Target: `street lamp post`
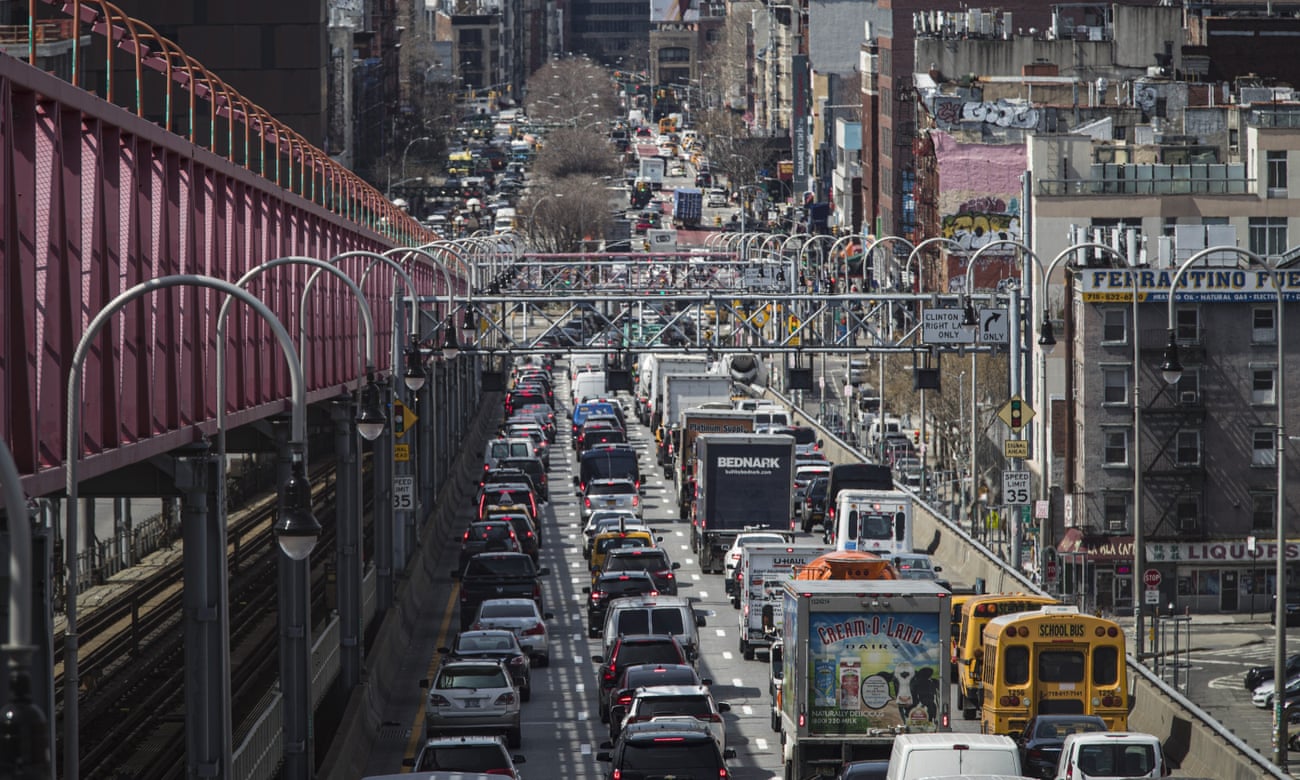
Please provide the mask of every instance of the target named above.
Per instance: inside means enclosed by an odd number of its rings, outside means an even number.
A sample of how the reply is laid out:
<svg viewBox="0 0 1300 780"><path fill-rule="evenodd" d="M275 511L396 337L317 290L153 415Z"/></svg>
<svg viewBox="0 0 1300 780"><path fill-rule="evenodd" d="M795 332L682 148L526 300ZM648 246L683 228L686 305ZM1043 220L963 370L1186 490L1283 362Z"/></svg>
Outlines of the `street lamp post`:
<svg viewBox="0 0 1300 780"><path fill-rule="evenodd" d="M82 382L85 359L98 335L114 314L130 303L153 292L178 286L208 287L242 301L267 323L285 355L290 377L292 409L291 457L301 467L306 447L306 393L304 377L298 353L287 330L270 309L256 297L229 281L198 275L174 275L146 281L125 290L98 312L86 327L74 353L68 375L65 485L67 496L67 519L64 544L67 594L64 660L64 777L79 778L79 640L77 629L78 561L76 540L78 536L78 469L80 457ZM187 765L216 777L219 771L229 771L229 743L219 731L224 727L219 722L187 723ZM224 619L228 604L219 600L224 590L215 577L203 577L200 582L187 582L186 603L202 603L218 610L218 621L209 621L214 632ZM223 670L215 662L194 677L199 688L193 696L218 697L229 707L228 677L222 683ZM187 518L207 526L204 510L199 506ZM294 525L289 531L305 530L302 525ZM203 551L195 549L195 555L202 561ZM224 562L224 545L219 557Z"/></svg>
<svg viewBox="0 0 1300 780"><path fill-rule="evenodd" d="M1274 400L1277 409L1274 439L1276 475L1275 518L1274 641L1274 670L1275 692L1272 709L1273 719L1274 762L1285 771L1288 762L1287 725L1285 716L1286 656L1287 649L1285 584L1286 580L1286 527L1285 518L1286 500L1285 447L1286 439L1284 394L1285 382L1284 319L1284 294L1276 279L1269 275L1276 297L1276 367L1273 384ZM1179 357L1175 321L1176 290L1189 268L1198 261L1216 253L1231 253L1265 267L1269 267L1264 258L1251 251L1232 246L1215 246L1199 251L1183 262L1170 281L1167 305L1167 326L1168 342L1160 369L1165 382L1173 386L1181 379L1182 367ZM1140 573L1141 551L1135 534L1135 577Z"/></svg>
<svg viewBox="0 0 1300 780"><path fill-rule="evenodd" d="M16 464L8 447L0 442L0 487L9 535L9 590L8 641L2 648L9 688L9 702L0 715L15 737L0 753L0 770L12 771L14 777L51 780L53 769L48 738L49 730L47 715L30 698L32 639L31 607L32 555L31 521Z"/></svg>

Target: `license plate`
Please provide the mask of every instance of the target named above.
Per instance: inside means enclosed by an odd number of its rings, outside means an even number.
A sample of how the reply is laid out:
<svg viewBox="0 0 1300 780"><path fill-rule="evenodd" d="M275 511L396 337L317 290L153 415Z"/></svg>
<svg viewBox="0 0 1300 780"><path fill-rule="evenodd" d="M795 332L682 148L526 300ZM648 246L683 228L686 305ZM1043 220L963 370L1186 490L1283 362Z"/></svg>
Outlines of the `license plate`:
<svg viewBox="0 0 1300 780"><path fill-rule="evenodd" d="M465 704L466 708L479 708L482 700L478 699L466 699Z"/></svg>

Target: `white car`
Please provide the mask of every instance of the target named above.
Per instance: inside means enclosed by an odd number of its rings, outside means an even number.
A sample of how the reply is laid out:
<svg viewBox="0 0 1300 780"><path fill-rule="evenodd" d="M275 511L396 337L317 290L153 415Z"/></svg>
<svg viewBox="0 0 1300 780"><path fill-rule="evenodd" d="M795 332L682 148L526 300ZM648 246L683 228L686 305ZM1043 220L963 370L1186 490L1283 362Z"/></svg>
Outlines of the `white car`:
<svg viewBox="0 0 1300 780"><path fill-rule="evenodd" d="M724 555L724 589L729 596L733 594L735 583L735 569L740 561L742 548L748 545L765 544L786 544L790 542L786 536L773 532L741 532L736 538L732 546Z"/></svg>
<svg viewBox="0 0 1300 780"><path fill-rule="evenodd" d="M1276 688L1275 680L1270 679L1262 683L1254 689L1251 701L1257 708L1268 708L1272 707L1274 693ZM1300 695L1300 675L1288 680L1285 690L1286 699L1288 704Z"/></svg>
<svg viewBox="0 0 1300 780"><path fill-rule="evenodd" d="M536 602L527 598L487 599L481 603L471 626L471 630L498 629L510 630L538 666L549 666L549 636L545 621L552 618L554 614L539 612Z"/></svg>
<svg viewBox="0 0 1300 780"><path fill-rule="evenodd" d="M450 661L442 664L429 687L426 703L425 729L427 738L457 733L480 734L504 734L510 749L516 749L521 745L520 698L509 673L498 660Z"/></svg>
<svg viewBox="0 0 1300 780"><path fill-rule="evenodd" d="M458 778L499 777L521 778L515 765L525 763L522 755L511 755L498 736L465 736L427 740L416 758L404 760L404 765L412 767L416 773L435 773L428 777L452 776ZM410 774L390 776L394 778L413 778Z"/></svg>
<svg viewBox="0 0 1300 780"><path fill-rule="evenodd" d="M725 726L721 714L731 710L728 704L715 702L708 687L701 685L671 685L638 688L628 708L620 730L625 733L630 726L642 723L673 724L668 727L679 727L683 725L706 728L718 746L719 752L726 749Z"/></svg>

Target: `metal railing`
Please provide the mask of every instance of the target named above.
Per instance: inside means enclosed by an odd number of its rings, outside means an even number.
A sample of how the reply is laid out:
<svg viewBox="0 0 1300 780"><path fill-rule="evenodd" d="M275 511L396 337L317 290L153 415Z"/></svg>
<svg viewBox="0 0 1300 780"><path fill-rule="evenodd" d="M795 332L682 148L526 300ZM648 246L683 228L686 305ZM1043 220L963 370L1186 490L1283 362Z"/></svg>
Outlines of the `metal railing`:
<svg viewBox="0 0 1300 780"><path fill-rule="evenodd" d="M274 777L283 757L283 728L282 695L277 688L264 699L266 706L233 754L231 776L251 780L269 780Z"/></svg>

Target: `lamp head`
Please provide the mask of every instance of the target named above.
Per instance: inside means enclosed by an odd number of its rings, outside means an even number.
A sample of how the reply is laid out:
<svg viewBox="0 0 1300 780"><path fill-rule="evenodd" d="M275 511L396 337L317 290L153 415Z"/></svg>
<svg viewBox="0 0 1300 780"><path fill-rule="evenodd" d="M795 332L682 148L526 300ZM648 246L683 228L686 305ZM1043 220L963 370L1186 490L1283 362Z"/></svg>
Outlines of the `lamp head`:
<svg viewBox="0 0 1300 780"><path fill-rule="evenodd" d="M1160 368L1161 374L1166 383L1170 385L1176 384L1181 378L1183 367L1179 359L1178 348L1175 331L1171 329L1168 333L1168 340Z"/></svg>
<svg viewBox="0 0 1300 780"><path fill-rule="evenodd" d="M273 528L282 551L293 560L305 560L314 548L321 532L321 527L311 510L311 488L305 473L305 465L299 460L292 464L290 478L282 485L278 517Z"/></svg>
<svg viewBox="0 0 1300 780"><path fill-rule="evenodd" d="M426 379L417 335L412 334L411 343L405 351L406 368L403 378L406 387L413 392L417 392L424 386Z"/></svg>
<svg viewBox="0 0 1300 780"><path fill-rule="evenodd" d="M1040 332L1040 336L1037 343L1042 347L1045 354L1050 354L1054 349L1057 342L1054 334L1054 330L1048 312L1044 310Z"/></svg>
<svg viewBox="0 0 1300 780"><path fill-rule="evenodd" d="M965 305L964 310L963 325L973 327L978 325L978 317L973 303L969 301Z"/></svg>
<svg viewBox="0 0 1300 780"><path fill-rule="evenodd" d="M456 334L456 330L452 322L448 322L444 330L444 337L442 345L442 357L446 360L452 360L459 356L461 349Z"/></svg>
<svg viewBox="0 0 1300 780"><path fill-rule="evenodd" d="M361 436L368 441L374 441L381 435L387 423L387 419L380 405L378 388L372 382L368 382L362 390L361 401L355 423Z"/></svg>

